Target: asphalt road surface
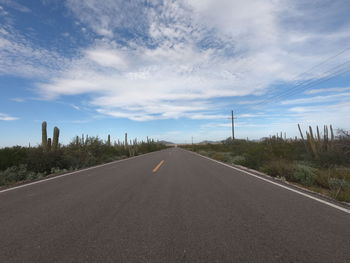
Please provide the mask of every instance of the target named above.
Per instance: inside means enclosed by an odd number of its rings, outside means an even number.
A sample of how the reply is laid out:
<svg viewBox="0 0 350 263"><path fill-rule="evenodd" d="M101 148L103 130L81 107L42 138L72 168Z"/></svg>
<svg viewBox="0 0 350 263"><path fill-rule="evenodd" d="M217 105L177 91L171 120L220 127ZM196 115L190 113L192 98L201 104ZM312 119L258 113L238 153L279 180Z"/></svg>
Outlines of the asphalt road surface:
<svg viewBox="0 0 350 263"><path fill-rule="evenodd" d="M350 213L317 201L186 151L174 148L145 155L115 163L0 193L0 262L186 262L345 262L350 263Z"/></svg>

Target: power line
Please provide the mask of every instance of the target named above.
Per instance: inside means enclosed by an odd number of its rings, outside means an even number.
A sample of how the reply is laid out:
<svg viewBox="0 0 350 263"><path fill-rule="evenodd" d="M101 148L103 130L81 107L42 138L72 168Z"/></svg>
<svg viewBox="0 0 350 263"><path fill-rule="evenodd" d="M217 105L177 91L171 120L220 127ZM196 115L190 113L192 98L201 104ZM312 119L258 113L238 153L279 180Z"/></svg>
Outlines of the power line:
<svg viewBox="0 0 350 263"><path fill-rule="evenodd" d="M255 107L264 104L270 103L275 101L278 99L287 98L288 96L292 96L296 95L299 91L304 91L316 85L330 80L342 74L349 72L350 69L346 66L350 61L348 60L343 63L332 68L322 73L318 74L318 76L323 75L329 77L324 77L320 79L309 79L301 81L295 84L295 86L279 94L276 94L254 105ZM299 79L303 76L315 69L325 64L349 50L350 50L350 47L347 47L334 55L324 60L298 75L293 79L295 80ZM234 120L233 109L231 112L232 137L233 141L235 137L234 134ZM246 111L239 110L235 112L241 114Z"/></svg>
<svg viewBox="0 0 350 263"><path fill-rule="evenodd" d="M268 98L254 105L255 106L257 106L271 102L276 101L276 99L280 99L288 96L297 94L299 91L307 89L323 82L329 81L329 80L339 76L340 75L346 73L350 70L348 67L343 67L350 62L350 60L347 61L337 66L336 66L325 72L322 72L321 75L332 75L330 76L325 78L314 80L308 80L300 82L290 89L286 90L282 93L271 96ZM343 53L350 48L347 48L347 49L340 52L336 55L332 57L333 58ZM317 64L319 65L323 64L330 60L331 58L330 58L325 61L321 63ZM311 68L315 68L317 66L315 66ZM309 71L307 71L302 74L304 74ZM240 114L243 111L239 111Z"/></svg>
<svg viewBox="0 0 350 263"><path fill-rule="evenodd" d="M333 71L334 75L324 78L316 80L316 81L308 83L307 85L301 86L301 89L293 89L286 93L281 96L276 97L279 98L285 98L288 96L292 96L296 95L299 91L304 91L317 85L318 84L323 83L335 78L344 74L345 73L349 72L350 68L346 69L341 69L335 72L334 73ZM350 61L349 62L346 63L349 63Z"/></svg>
<svg viewBox="0 0 350 263"><path fill-rule="evenodd" d="M273 99L278 99L292 95L295 95L297 92L306 90L307 89L323 82L327 81L340 75L348 71L350 69L343 70L345 69L340 67L350 62L350 60L346 62L328 71L323 73L323 75L331 75L329 76L324 78L313 80L309 80L302 83L296 86L295 86L288 90L285 90L285 92L278 94L277 94L262 102L261 103L261 104L272 101L270 100ZM337 70L333 72L334 69L336 69Z"/></svg>
<svg viewBox="0 0 350 263"><path fill-rule="evenodd" d="M337 53L329 57L328 57L320 62L314 65L305 71L301 73L300 73L293 78L294 82L296 80L298 80L304 75L308 73L312 70L325 64L337 57L341 55L347 51L350 50L350 47L346 47ZM264 84L265 83L261 83L257 86Z"/></svg>
<svg viewBox="0 0 350 263"><path fill-rule="evenodd" d="M307 70L302 73L298 74L294 79L298 77L299 75L299 77L307 73L315 68L327 63L328 62L333 59L339 56L349 50L350 50L350 47L347 47L345 48L339 52L334 55L329 57L313 66Z"/></svg>

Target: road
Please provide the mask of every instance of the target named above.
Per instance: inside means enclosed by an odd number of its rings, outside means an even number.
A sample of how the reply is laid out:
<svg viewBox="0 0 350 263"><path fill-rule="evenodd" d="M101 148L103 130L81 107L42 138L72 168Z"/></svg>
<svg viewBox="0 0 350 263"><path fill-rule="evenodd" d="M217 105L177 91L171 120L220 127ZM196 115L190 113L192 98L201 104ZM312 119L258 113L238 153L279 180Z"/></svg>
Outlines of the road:
<svg viewBox="0 0 350 263"><path fill-rule="evenodd" d="M101 167L65 176L0 193L0 262L176 262L346 262L350 262L350 214L338 209L267 182L178 148L173 148L106 165Z"/></svg>

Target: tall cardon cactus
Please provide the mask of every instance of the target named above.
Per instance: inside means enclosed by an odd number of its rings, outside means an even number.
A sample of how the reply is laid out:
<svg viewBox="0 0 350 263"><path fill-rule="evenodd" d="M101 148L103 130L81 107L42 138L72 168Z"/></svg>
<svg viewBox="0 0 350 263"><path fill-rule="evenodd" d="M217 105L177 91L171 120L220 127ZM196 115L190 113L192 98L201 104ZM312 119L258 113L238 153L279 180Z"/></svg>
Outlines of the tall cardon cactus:
<svg viewBox="0 0 350 263"><path fill-rule="evenodd" d="M47 138L47 122L45 121L43 122L42 123L42 142L41 144L44 151L50 151L52 150L50 149L57 150L59 146L59 134L60 132L58 128L56 127L54 127L53 135L53 139L49 138Z"/></svg>
<svg viewBox="0 0 350 263"><path fill-rule="evenodd" d="M52 148L53 150L57 150L59 145L59 132L60 134L59 128L55 127L54 128L53 137Z"/></svg>
<svg viewBox="0 0 350 263"><path fill-rule="evenodd" d="M42 123L42 146L44 150L47 150L47 145L48 141L47 136L47 122L45 121L43 122Z"/></svg>

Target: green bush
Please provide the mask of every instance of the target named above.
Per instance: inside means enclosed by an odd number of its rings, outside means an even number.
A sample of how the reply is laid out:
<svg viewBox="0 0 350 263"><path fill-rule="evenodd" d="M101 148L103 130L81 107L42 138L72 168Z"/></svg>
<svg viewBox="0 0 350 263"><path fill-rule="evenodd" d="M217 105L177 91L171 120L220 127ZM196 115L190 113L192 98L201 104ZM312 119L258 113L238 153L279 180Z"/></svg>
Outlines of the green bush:
<svg viewBox="0 0 350 263"><path fill-rule="evenodd" d="M245 157L240 155L237 155L233 157L231 161L232 161L233 164L239 165L243 165L246 161Z"/></svg>
<svg viewBox="0 0 350 263"><path fill-rule="evenodd" d="M219 161L225 162L227 159L226 155L224 153L220 152L211 152L210 151L209 156L212 158Z"/></svg>
<svg viewBox="0 0 350 263"><path fill-rule="evenodd" d="M92 166L124 158L131 154L135 155L163 149L167 147L163 144L155 142L152 140L147 143L143 142L132 148L133 152L129 152L129 148L117 144L113 146L109 143L104 141L97 137L80 138L76 136L71 143L65 146L61 146L56 150L48 151L44 151L42 147L35 147L29 148L16 146L16 147L0 149L0 185L9 184L19 181L28 180L34 180L53 173L60 173L68 171Z"/></svg>
<svg viewBox="0 0 350 263"><path fill-rule="evenodd" d="M295 181L294 175L295 169L295 165L291 162L287 160L281 159L279 160L274 160L267 163L263 166L262 166L260 170L265 173L271 176L276 177L283 177L288 180L293 181Z"/></svg>
<svg viewBox="0 0 350 263"><path fill-rule="evenodd" d="M8 147L1 149L0 150L0 171L8 168L13 166L17 166L23 162L27 155L27 148L18 146L14 146L16 147Z"/></svg>
<svg viewBox="0 0 350 263"><path fill-rule="evenodd" d="M344 179L334 178L330 178L329 180L329 184L333 197L339 200L346 201L350 201L350 183Z"/></svg>
<svg viewBox="0 0 350 263"><path fill-rule="evenodd" d="M316 173L317 171L316 169L306 165L301 164L297 164L299 165L296 165L293 175L295 181L307 186L311 186L315 184L317 175Z"/></svg>
<svg viewBox="0 0 350 263"><path fill-rule="evenodd" d="M325 168L331 168L335 166L344 166L349 165L350 161L350 159L340 148L334 147L334 149L326 152L320 152L319 154L319 158L314 160L315 164L316 164L320 167Z"/></svg>
<svg viewBox="0 0 350 263"><path fill-rule="evenodd" d="M26 165L22 164L18 166L13 166L8 168L0 173L0 185L3 185L25 180L27 177L28 173Z"/></svg>
<svg viewBox="0 0 350 263"><path fill-rule="evenodd" d="M315 181L316 184L321 187L326 189L330 189L329 181L330 177L331 174L329 169L319 169L316 174Z"/></svg>

